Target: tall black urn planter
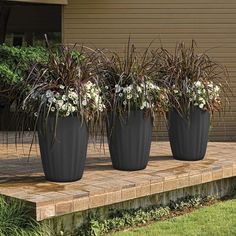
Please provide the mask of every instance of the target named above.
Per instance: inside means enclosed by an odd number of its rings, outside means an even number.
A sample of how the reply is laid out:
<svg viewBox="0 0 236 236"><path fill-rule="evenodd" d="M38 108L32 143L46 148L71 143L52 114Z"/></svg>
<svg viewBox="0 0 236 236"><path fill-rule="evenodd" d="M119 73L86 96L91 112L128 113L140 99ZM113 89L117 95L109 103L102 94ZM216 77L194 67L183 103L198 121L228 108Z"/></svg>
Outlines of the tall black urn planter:
<svg viewBox="0 0 236 236"><path fill-rule="evenodd" d="M178 160L191 161L195 161L203 159L205 155L207 147L210 122L210 117L209 112L196 107L191 107L189 119L183 117L175 110L170 111L169 116L169 137L172 153L174 158Z"/></svg>
<svg viewBox="0 0 236 236"><path fill-rule="evenodd" d="M152 132L152 119L150 114L145 117L144 111L130 111L128 118L122 119L114 114L110 114L107 124L108 141L111 158L113 166L115 169L127 171L132 171L144 169L146 168L149 158L151 144Z"/></svg>
<svg viewBox="0 0 236 236"><path fill-rule="evenodd" d="M81 123L81 120L77 117L59 117L57 122L56 129L56 133L54 132L55 120L55 116L51 116L45 121L40 120L38 127L38 133L40 149L41 156L44 173L47 180L57 182L69 182L76 181L82 178L84 170L86 156L87 152L88 136L88 132L87 127L85 123Z"/></svg>

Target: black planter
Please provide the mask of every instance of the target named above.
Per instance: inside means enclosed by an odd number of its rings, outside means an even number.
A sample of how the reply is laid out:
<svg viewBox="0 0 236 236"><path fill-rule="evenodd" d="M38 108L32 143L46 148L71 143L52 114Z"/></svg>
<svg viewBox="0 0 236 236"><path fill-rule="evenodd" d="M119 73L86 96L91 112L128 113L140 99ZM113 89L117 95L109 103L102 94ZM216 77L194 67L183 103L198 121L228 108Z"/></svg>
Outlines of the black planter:
<svg viewBox="0 0 236 236"><path fill-rule="evenodd" d="M208 141L208 137L210 122L210 116L208 111L204 111L196 107L192 107L190 111L190 115L189 119L182 117L176 110L172 110L169 115L169 135L170 143L173 155L174 158L178 160L195 161L203 159L205 155Z"/></svg>
<svg viewBox="0 0 236 236"><path fill-rule="evenodd" d="M109 148L112 162L114 168L119 170L130 171L140 170L146 168L149 158L151 144L152 134L152 120L149 114L146 118L143 111L130 111L130 116L126 119L121 119L117 116L110 114L107 124L107 128Z"/></svg>
<svg viewBox="0 0 236 236"><path fill-rule="evenodd" d="M39 121L38 131L39 141L41 156L43 167L46 179L50 181L61 182L70 182L75 181L81 179L84 171L85 161L87 152L88 136L88 132L86 124L81 122L77 117L58 118L57 124L56 133L54 132L55 118L54 116L50 116L47 120L47 122ZM54 139L54 134L57 136Z"/></svg>

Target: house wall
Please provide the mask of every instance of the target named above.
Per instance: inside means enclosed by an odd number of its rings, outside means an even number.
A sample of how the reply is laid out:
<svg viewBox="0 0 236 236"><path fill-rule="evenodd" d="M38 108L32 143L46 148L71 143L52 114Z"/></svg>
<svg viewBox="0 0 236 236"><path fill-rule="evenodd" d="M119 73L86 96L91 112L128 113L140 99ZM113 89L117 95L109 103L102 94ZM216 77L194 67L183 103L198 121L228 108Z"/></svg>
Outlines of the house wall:
<svg viewBox="0 0 236 236"><path fill-rule="evenodd" d="M192 38L198 42L199 50L204 50L209 49L208 54L218 61L227 66L231 80L230 85L233 93L236 94L236 1L234 0L141 0L69 0L63 11L63 37L65 43L82 43L90 46L113 49L121 51L130 34L133 42L140 48L145 47L151 40L156 39L152 46L156 47L160 46L160 39L164 46L170 49L174 48L176 41L183 41L190 42ZM215 119L211 133L211 140L236 140L236 97L230 95L231 103L231 109L227 111L220 119ZM153 135L165 138L167 135L164 122L158 122L159 132L154 131Z"/></svg>

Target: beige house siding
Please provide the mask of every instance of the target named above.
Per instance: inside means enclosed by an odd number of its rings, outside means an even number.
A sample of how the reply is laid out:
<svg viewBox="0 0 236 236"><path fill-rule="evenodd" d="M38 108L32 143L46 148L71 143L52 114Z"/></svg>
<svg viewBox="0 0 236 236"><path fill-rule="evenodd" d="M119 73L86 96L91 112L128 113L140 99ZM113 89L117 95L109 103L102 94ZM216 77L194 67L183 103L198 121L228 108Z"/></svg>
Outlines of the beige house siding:
<svg viewBox="0 0 236 236"><path fill-rule="evenodd" d="M63 15L63 37L65 43L83 43L94 47L107 48L122 50L124 44L130 34L137 46L141 48L147 45L151 40L156 39L153 46L158 47L161 39L164 46L170 48L174 48L176 41L184 40L189 43L192 38L196 40L201 50L211 49L208 53L218 61L225 64L228 69L231 81L231 87L234 94L236 94L236 1L234 0L132 0L68 0L68 5L64 6ZM231 96L231 110L226 112L224 118L214 120L211 136L211 140L236 140L236 98ZM157 135L163 137L167 136L163 122L159 132L154 131L154 137Z"/></svg>

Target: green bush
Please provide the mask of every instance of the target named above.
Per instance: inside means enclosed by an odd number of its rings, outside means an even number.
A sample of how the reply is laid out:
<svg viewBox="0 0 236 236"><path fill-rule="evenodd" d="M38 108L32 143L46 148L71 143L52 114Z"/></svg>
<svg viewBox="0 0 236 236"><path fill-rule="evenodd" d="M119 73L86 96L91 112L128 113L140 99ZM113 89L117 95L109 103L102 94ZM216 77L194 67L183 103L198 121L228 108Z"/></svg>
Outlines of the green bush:
<svg viewBox="0 0 236 236"><path fill-rule="evenodd" d="M23 81L26 79L30 71L30 68L36 63L40 63L45 64L48 59L48 53L46 49L41 47L12 47L5 45L0 45L0 101L10 102L20 89Z"/></svg>
<svg viewBox="0 0 236 236"><path fill-rule="evenodd" d="M26 78L30 68L30 65L32 65L36 63L46 63L48 59L48 54L46 49L41 47L10 47L5 45L1 45L0 48L0 74L1 84L6 83L10 85L16 84Z"/></svg>

